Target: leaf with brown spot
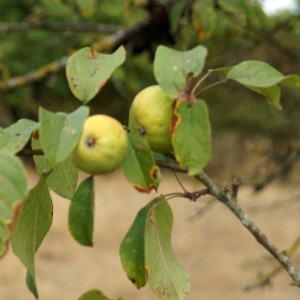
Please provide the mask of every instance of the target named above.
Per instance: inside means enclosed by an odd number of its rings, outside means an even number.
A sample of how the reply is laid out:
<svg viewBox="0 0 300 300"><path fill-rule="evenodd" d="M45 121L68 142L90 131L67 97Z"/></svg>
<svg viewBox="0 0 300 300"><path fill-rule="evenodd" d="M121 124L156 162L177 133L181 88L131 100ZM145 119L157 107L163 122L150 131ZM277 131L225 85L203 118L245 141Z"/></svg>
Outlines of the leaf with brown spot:
<svg viewBox="0 0 300 300"><path fill-rule="evenodd" d="M25 119L24 119L19 120L19 121L4 129L0 129L0 150L4 150L14 154L20 151L26 144L30 138L31 134L39 127L39 123L36 122L31 120Z"/></svg>
<svg viewBox="0 0 300 300"><path fill-rule="evenodd" d="M145 237L145 226L149 211L152 207L152 202L149 203L139 211L133 223L126 234L120 246L120 256L123 268L125 271L130 281L138 288L140 288L146 285L145 260L144 252L145 250L145 245L144 241Z"/></svg>
<svg viewBox="0 0 300 300"><path fill-rule="evenodd" d="M128 152L122 164L122 168L125 175L128 180L137 190L141 192L148 193L153 189L157 189L160 181L159 170L156 165L153 155L146 142L140 136L133 134L128 134L129 143Z"/></svg>
<svg viewBox="0 0 300 300"><path fill-rule="evenodd" d="M199 42L202 42L207 40L213 35L216 28L217 22L217 16L213 6L213 1L209 0L203 0L201 1L196 1L193 3L192 10L192 23L198 34L198 38Z"/></svg>
<svg viewBox="0 0 300 300"><path fill-rule="evenodd" d="M66 159L75 147L78 141L82 131L83 125L89 113L89 108L85 106L81 106L73 112L69 114L63 113L62 112L54 113L40 107L39 109L40 131L39 130L40 141L45 154L48 160L54 165L58 164Z"/></svg>
<svg viewBox="0 0 300 300"><path fill-rule="evenodd" d="M190 288L190 279L188 273L174 255L171 245L171 233L173 222L173 218L172 211L168 203L164 197L162 195L150 202L152 208L148 210L148 215L146 220L145 239L145 265L147 269L147 279L150 286L153 291L158 297L169 300L184 300L188 293Z"/></svg>
<svg viewBox="0 0 300 300"><path fill-rule="evenodd" d="M85 103L89 102L99 91L111 76L115 69L125 62L126 53L124 47L122 46L112 54L105 54L99 53L88 47L81 49L71 56L68 60L66 68L66 74L69 86L74 96Z"/></svg>
<svg viewBox="0 0 300 300"><path fill-rule="evenodd" d="M188 168L188 174L192 176L200 172L207 163L210 157L211 144L210 125L206 103L202 100L197 100L191 107L186 101L176 100L175 103L173 113L173 119L171 131L172 133L171 137L176 159L182 169Z"/></svg>

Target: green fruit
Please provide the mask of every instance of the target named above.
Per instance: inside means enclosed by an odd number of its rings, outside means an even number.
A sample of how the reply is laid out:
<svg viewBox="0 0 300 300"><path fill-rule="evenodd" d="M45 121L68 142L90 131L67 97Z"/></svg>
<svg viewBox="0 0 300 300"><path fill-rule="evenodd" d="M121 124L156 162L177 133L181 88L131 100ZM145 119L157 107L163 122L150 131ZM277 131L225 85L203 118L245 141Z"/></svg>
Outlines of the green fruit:
<svg viewBox="0 0 300 300"><path fill-rule="evenodd" d="M120 166L127 153L128 147L128 139L123 127L118 121L111 117L104 115L95 115L86 119L79 141L71 156L74 163L79 169L91 174L106 174L111 172Z"/></svg>
<svg viewBox="0 0 300 300"><path fill-rule="evenodd" d="M146 88L136 95L132 104L132 113L138 125L142 127L145 132L144 135L147 142L152 151L162 153L168 153L174 150L171 142L170 131L172 115L172 111L173 99L166 94L158 85L155 86L151 86Z"/></svg>

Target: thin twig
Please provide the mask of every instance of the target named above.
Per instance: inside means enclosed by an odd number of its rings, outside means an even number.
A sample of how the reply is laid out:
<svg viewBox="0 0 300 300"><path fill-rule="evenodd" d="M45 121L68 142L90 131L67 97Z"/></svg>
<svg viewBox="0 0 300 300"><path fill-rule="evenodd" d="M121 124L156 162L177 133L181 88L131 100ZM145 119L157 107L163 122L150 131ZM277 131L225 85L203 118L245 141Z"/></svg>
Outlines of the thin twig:
<svg viewBox="0 0 300 300"><path fill-rule="evenodd" d="M12 79L0 81L0 91L2 90L6 92L13 89L35 82L41 79L50 74L58 72L64 68L67 62L68 58L67 56L62 57L62 58L44 66L36 70L26 73L21 76L10 78Z"/></svg>
<svg viewBox="0 0 300 300"><path fill-rule="evenodd" d="M244 286L243 289L245 291L250 291L256 288L261 288L265 286L270 284L271 280L281 271L283 270L283 269L282 265L278 264L274 269L269 272L265 274L259 275L257 279L254 281ZM295 251L298 247L300 243L300 237L298 237L286 252L288 257L290 257Z"/></svg>
<svg viewBox="0 0 300 300"><path fill-rule="evenodd" d="M282 266L293 280L292 284L300 287L300 275L290 261L288 257L284 251L280 251L267 237L248 216L244 212L239 205L237 201L231 199L216 185L213 182L204 172L201 172L194 177L202 182L209 190L210 194L214 196L231 210L240 221L247 230L256 238L257 242L261 244Z"/></svg>
<svg viewBox="0 0 300 300"><path fill-rule="evenodd" d="M232 198L235 199L237 198L238 191L240 183L239 183L238 179L234 178L232 184Z"/></svg>
<svg viewBox="0 0 300 300"><path fill-rule="evenodd" d="M190 200L195 202L199 197L206 195L210 192L209 191L206 187L206 189L204 189L192 192L186 192L182 194L182 197L187 198Z"/></svg>
<svg viewBox="0 0 300 300"><path fill-rule="evenodd" d="M117 25L101 24L74 23L46 23L42 22L40 23L0 23L0 33L17 32L21 32L31 30L41 30L58 31L62 31L69 30L67 31L86 32L98 32L113 33L123 28Z"/></svg>
<svg viewBox="0 0 300 300"><path fill-rule="evenodd" d="M2 90L5 92L24 86L42 79L50 74L55 73L65 68L68 60L67 56L63 57L46 65L45 65L40 68L26 73L20 76L14 77L8 80L0 80L0 91ZM115 49L122 45L129 43L131 47L134 45L130 42L133 38L136 35L146 27L151 25L151 20L147 20L132 26L126 29L119 30L113 34L104 38L103 38L102 42L92 46L92 48L96 51L102 52ZM137 43L141 42L137 39L133 40Z"/></svg>
<svg viewBox="0 0 300 300"><path fill-rule="evenodd" d="M195 175L194 177L201 182L208 188L208 192L222 203L237 217L245 228L254 236L258 243L262 245L280 264L287 272L292 279L293 280L292 285L300 287L300 275L296 269L292 264L289 259L285 251L281 251L277 248L248 216L241 208L236 200L228 197L224 191L220 188L202 171ZM159 162L160 166L174 171L179 172L187 173L187 170L182 170L178 164L173 163Z"/></svg>
<svg viewBox="0 0 300 300"><path fill-rule="evenodd" d="M23 149L21 150L15 155L20 156L27 156L40 155L44 155L44 154L43 150L39 149Z"/></svg>
<svg viewBox="0 0 300 300"><path fill-rule="evenodd" d="M193 88L191 92L191 95L194 95L196 90L200 85L200 84L206 80L211 74L212 73L208 73L202 77L196 84Z"/></svg>
<svg viewBox="0 0 300 300"><path fill-rule="evenodd" d="M174 198L186 198L192 201L195 201L200 197L207 194L208 193L208 189L204 189L200 190L192 192L176 193L171 193L163 195L169 199Z"/></svg>
<svg viewBox="0 0 300 300"><path fill-rule="evenodd" d="M180 186L184 192L188 192L187 191L179 179L176 173L174 171L173 174L175 177Z"/></svg>
<svg viewBox="0 0 300 300"><path fill-rule="evenodd" d="M209 89L218 85L226 82L227 80L228 79L224 79L220 81L219 81L207 86L204 88L198 91L195 95L196 96L197 96L204 91Z"/></svg>

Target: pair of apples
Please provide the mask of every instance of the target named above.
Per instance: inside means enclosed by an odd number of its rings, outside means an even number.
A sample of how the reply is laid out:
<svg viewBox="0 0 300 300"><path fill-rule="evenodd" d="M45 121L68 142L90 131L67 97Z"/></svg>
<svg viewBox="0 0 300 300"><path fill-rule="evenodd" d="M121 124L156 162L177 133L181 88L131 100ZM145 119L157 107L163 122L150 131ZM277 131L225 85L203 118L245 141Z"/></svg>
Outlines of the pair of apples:
<svg viewBox="0 0 300 300"><path fill-rule="evenodd" d="M75 149L72 154L72 159L75 165L80 169L90 174L106 174L111 172L120 166L126 155L128 150L128 139L125 130L119 121L109 116L99 114L87 118L84 124L81 136ZM132 112L137 124L142 128L143 135L152 151L162 153L167 153L173 150L170 135L170 129L172 114L172 108L173 100L157 85L146 88L137 94L132 104Z"/></svg>

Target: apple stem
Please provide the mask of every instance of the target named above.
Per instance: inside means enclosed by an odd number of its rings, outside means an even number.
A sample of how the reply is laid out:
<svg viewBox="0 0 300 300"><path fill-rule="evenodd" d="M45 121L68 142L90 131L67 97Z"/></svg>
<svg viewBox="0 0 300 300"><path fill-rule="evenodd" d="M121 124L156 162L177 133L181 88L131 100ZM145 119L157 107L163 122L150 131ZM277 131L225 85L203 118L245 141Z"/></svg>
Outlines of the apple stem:
<svg viewBox="0 0 300 300"><path fill-rule="evenodd" d="M209 89L218 85L226 82L227 80L225 79L220 81L219 81L205 87L199 91L195 94L195 98L197 96L204 91Z"/></svg>
<svg viewBox="0 0 300 300"><path fill-rule="evenodd" d="M191 93L193 96L195 93L195 92L202 82L203 82L209 77L211 73L208 73L201 78L200 79L196 84L193 89Z"/></svg>
<svg viewBox="0 0 300 300"><path fill-rule="evenodd" d="M172 172L176 179L179 184L184 192L187 193L187 191L181 182L177 175L173 170Z"/></svg>

